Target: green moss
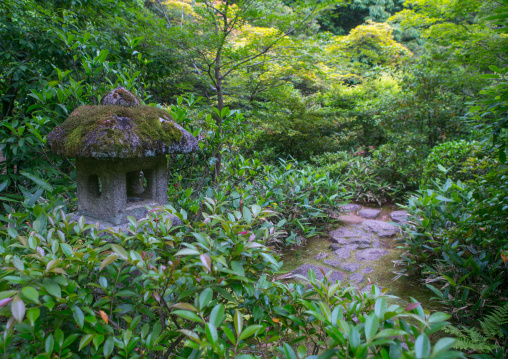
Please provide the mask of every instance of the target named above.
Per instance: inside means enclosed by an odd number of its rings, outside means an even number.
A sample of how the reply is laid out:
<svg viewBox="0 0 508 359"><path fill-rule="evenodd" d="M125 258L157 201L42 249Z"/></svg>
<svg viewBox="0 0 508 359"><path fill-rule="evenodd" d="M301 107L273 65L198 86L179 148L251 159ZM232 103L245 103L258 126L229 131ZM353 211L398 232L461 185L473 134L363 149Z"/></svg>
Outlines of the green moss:
<svg viewBox="0 0 508 359"><path fill-rule="evenodd" d="M78 156L81 150L86 146L98 152L108 153L112 150L120 152L124 150L130 151L134 149L140 153L131 153L131 155L139 155L146 150L150 150L159 145L170 145L181 140L182 134L171 122L161 122L160 119L173 120L168 112L154 107L144 106L131 107L106 105L107 106L82 106L73 111L67 119L61 126L62 133L63 151L66 156ZM134 136L139 143L131 143Z"/></svg>
<svg viewBox="0 0 508 359"><path fill-rule="evenodd" d="M140 100L135 96L129 92L125 90L121 89L117 89L116 91L115 89L115 93L121 96L125 101L135 104L140 103Z"/></svg>

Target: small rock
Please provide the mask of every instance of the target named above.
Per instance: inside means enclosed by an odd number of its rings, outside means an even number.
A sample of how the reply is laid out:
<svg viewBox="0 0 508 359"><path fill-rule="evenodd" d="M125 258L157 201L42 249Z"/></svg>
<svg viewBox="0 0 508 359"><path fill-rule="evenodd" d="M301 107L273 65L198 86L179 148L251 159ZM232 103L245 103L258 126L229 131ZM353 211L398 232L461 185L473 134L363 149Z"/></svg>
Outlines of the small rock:
<svg viewBox="0 0 508 359"><path fill-rule="evenodd" d="M363 237L361 238L355 238L350 240L351 245L352 244L356 244L360 245L365 244L369 244L370 247L370 243L374 241L374 238L370 237Z"/></svg>
<svg viewBox="0 0 508 359"><path fill-rule="evenodd" d="M330 249L332 252L339 249L340 247L340 245L338 244L334 244L336 243L332 244L327 248Z"/></svg>
<svg viewBox="0 0 508 359"><path fill-rule="evenodd" d="M393 221L400 223L404 223L406 222L408 217L409 217L409 213L401 210L402 211L395 211L390 214L390 218L391 217Z"/></svg>
<svg viewBox="0 0 508 359"><path fill-rule="evenodd" d="M326 264L336 268L343 262L336 260L324 260L323 262Z"/></svg>
<svg viewBox="0 0 508 359"><path fill-rule="evenodd" d="M304 264L299 267L291 272L290 276L297 274L301 275L308 279L308 274L309 270L313 270L315 272L317 280L322 280L324 277L321 271L318 266L309 264ZM342 281L346 278L346 274L342 272L338 271L333 271L330 277L330 281L334 282L338 280ZM326 275L329 270L326 268L322 268Z"/></svg>
<svg viewBox="0 0 508 359"><path fill-rule="evenodd" d="M352 251L354 251L360 247L356 244L347 244L349 245L345 245L341 248L346 249Z"/></svg>
<svg viewBox="0 0 508 359"><path fill-rule="evenodd" d="M356 204L349 204L345 205L341 205L340 208L344 211L346 211L351 212L356 211L361 209L361 206Z"/></svg>
<svg viewBox="0 0 508 359"><path fill-rule="evenodd" d="M327 253L321 253L317 254L314 258L314 259L319 261L320 260L324 259L324 258L328 257L329 254Z"/></svg>
<svg viewBox="0 0 508 359"><path fill-rule="evenodd" d="M368 266L364 268L360 271L364 274L367 274L372 272L375 270L370 266Z"/></svg>
<svg viewBox="0 0 508 359"><path fill-rule="evenodd" d="M395 234L395 232L393 231L382 230L377 233L377 234L379 237L384 238L393 237Z"/></svg>
<svg viewBox="0 0 508 359"><path fill-rule="evenodd" d="M379 249L369 248L370 249L365 249L360 251L356 253L356 260L359 261L376 261L380 259L383 256L390 253L388 251L383 249Z"/></svg>
<svg viewBox="0 0 508 359"><path fill-rule="evenodd" d="M347 245L349 243L348 239L344 238L339 238L337 237L333 238L332 236L331 241L332 241L340 245Z"/></svg>
<svg viewBox="0 0 508 359"><path fill-rule="evenodd" d="M383 248L383 246L380 241L377 240L372 243L372 248Z"/></svg>
<svg viewBox="0 0 508 359"><path fill-rule="evenodd" d="M355 273L349 276L349 280L356 283L360 283L364 281L364 276L362 274L358 273Z"/></svg>
<svg viewBox="0 0 508 359"><path fill-rule="evenodd" d="M347 228L341 227L343 228L340 228L331 232L330 231L330 236L331 236L333 240L337 241L337 239L349 238L353 237L357 237L360 235L359 234Z"/></svg>
<svg viewBox="0 0 508 359"><path fill-rule="evenodd" d="M377 217L381 212L381 210L375 209L363 209L358 212L358 215L364 218L371 219L373 219Z"/></svg>
<svg viewBox="0 0 508 359"><path fill-rule="evenodd" d="M356 263L343 263L341 267L344 270L351 272L355 272L360 266L360 264Z"/></svg>
<svg viewBox="0 0 508 359"><path fill-rule="evenodd" d="M351 256L350 250L343 248L337 250L333 253L335 254L337 258L345 260L345 259L349 259Z"/></svg>
<svg viewBox="0 0 508 359"><path fill-rule="evenodd" d="M382 231L389 231L398 232L399 228L389 223L377 220L373 220L367 219L362 222L362 226L364 229L378 233Z"/></svg>

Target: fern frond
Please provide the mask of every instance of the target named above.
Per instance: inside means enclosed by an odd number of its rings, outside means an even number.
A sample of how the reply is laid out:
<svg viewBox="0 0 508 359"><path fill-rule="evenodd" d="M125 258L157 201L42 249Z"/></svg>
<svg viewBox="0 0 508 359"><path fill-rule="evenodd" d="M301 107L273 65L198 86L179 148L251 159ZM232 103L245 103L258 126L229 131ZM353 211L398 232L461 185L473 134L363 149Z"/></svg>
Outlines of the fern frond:
<svg viewBox="0 0 508 359"><path fill-rule="evenodd" d="M484 318L480 323L483 332L488 338L493 338L497 336L502 336L501 326L508 323L508 302L505 302L503 306L500 307L495 310L489 315Z"/></svg>
<svg viewBox="0 0 508 359"><path fill-rule="evenodd" d="M498 346L489 342L489 338L485 337L478 329L474 328L466 328L464 327L461 329L451 326L447 326L444 330L446 333L451 334L455 337L456 341L454 345L454 349L465 351L484 352L491 352L498 348Z"/></svg>

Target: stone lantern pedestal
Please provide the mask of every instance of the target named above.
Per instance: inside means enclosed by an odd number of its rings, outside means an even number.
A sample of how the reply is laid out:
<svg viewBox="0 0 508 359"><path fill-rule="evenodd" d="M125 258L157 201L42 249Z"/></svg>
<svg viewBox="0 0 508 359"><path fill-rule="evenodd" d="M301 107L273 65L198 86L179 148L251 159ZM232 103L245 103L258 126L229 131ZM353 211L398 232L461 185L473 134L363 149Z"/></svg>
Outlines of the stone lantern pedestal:
<svg viewBox="0 0 508 359"><path fill-rule="evenodd" d="M66 121L48 135L48 144L55 153L68 157L76 157L78 213L74 217L84 216L87 223L100 223L102 229L109 226L119 228L128 223L127 215L138 219L147 216L148 208L167 205L167 189L168 179L166 154L195 152L199 147L197 140L188 132L174 122L168 112L154 107L142 106L135 96L123 88L117 88L104 97L100 106L82 106L73 111ZM179 221L175 216L174 220Z"/></svg>

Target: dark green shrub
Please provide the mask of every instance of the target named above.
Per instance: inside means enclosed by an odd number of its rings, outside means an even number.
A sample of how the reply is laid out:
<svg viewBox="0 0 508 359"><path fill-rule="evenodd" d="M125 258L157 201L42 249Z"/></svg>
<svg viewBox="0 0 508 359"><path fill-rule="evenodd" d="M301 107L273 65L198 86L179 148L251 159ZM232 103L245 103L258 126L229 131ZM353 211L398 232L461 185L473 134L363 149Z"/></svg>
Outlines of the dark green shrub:
<svg viewBox="0 0 508 359"><path fill-rule="evenodd" d="M442 339L432 348L428 336L447 325L448 314L425 312L416 300L405 308L389 303L390 296L375 286L370 293L361 293L354 287L345 288L327 280L317 281L314 272L309 273L311 286L271 281L281 264L266 245L278 230L265 222L270 213L256 205L235 211L226 210L225 203L206 197L206 211L199 222L188 222L184 211L176 214L185 221L185 226L171 230L166 209L154 209L147 220L132 224L128 233L104 232L108 239L100 237L94 226L68 222L69 216L57 209L39 216L38 221L46 220L43 226L17 220L16 214L2 219L9 226L1 231L0 314L9 320L0 321L0 353L6 358L110 358L199 358L260 358L277 354L291 359L296 357L292 346L302 342L310 348L298 347L299 356L315 359L318 353L330 357L365 357L369 351L381 357L406 358L459 358L462 354L449 350L455 341L448 338Z"/></svg>
<svg viewBox="0 0 508 359"><path fill-rule="evenodd" d="M479 142L460 140L456 141L445 142L433 148L428 156L425 160L423 172L423 182L429 182L438 178L443 181L447 176L453 180L467 181L472 179L479 173L478 168L475 172L472 168L472 163L477 162L474 160L481 160L482 155Z"/></svg>

